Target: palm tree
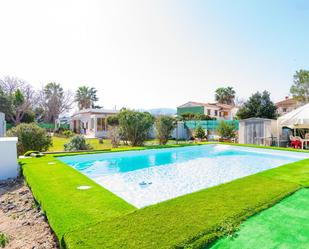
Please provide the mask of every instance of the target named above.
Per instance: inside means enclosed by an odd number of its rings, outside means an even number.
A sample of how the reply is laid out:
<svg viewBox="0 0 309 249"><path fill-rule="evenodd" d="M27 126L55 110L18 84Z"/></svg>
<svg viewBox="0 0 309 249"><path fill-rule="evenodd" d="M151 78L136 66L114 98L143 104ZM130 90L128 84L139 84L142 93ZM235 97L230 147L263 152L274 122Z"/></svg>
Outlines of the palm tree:
<svg viewBox="0 0 309 249"><path fill-rule="evenodd" d="M217 89L216 88L215 95L215 100L220 103L223 104L225 104L234 105L235 93L236 93L233 87L225 87L227 88L222 87Z"/></svg>
<svg viewBox="0 0 309 249"><path fill-rule="evenodd" d="M90 108L95 108L95 102L99 100L98 99L96 95L97 91L96 89L92 87L91 88L84 86L82 86L78 88L75 95L75 100L78 104L78 106L80 110Z"/></svg>

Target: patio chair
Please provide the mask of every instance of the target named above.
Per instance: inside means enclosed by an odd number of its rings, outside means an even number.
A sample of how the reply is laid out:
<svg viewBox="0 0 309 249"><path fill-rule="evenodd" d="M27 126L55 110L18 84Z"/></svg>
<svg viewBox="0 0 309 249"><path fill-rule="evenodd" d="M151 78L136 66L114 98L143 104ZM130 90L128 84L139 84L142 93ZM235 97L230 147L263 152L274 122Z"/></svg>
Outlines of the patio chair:
<svg viewBox="0 0 309 249"><path fill-rule="evenodd" d="M291 135L289 136L290 140L290 146L296 149L299 148L303 147L302 146L301 138L299 137L295 137Z"/></svg>

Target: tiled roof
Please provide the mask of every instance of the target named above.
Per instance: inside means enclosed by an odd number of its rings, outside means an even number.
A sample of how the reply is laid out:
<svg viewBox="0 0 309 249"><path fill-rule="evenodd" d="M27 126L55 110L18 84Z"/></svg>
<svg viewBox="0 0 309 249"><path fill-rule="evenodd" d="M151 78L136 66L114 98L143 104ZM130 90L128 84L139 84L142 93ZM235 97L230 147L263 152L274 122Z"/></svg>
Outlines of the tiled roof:
<svg viewBox="0 0 309 249"><path fill-rule="evenodd" d="M178 107L179 108L187 107L192 106L192 107L197 106L203 106L212 108L225 109L229 109L229 110L233 108L233 106L231 105L216 103L204 103L198 102L190 101Z"/></svg>

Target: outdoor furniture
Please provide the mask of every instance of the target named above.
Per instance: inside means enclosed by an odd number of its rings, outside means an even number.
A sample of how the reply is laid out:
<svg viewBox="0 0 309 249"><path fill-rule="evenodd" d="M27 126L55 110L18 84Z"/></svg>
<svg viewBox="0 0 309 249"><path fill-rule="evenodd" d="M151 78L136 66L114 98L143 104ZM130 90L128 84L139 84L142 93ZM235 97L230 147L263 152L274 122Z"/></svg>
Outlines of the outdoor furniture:
<svg viewBox="0 0 309 249"><path fill-rule="evenodd" d="M299 148L303 148L303 144L300 137L295 137L291 135L290 136L290 146L296 149Z"/></svg>

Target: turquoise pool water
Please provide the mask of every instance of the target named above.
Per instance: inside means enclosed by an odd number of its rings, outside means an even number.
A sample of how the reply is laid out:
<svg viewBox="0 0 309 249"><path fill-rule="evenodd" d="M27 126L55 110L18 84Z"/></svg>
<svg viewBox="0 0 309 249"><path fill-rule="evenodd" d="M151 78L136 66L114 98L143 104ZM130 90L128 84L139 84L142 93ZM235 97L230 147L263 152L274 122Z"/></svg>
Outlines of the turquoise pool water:
<svg viewBox="0 0 309 249"><path fill-rule="evenodd" d="M308 157L306 153L301 153L241 147L222 145L205 145L201 146L195 146L178 148L108 153L61 157L59 159L87 176L109 190L137 207L142 207L156 203L205 188L213 186L285 164L297 161Z"/></svg>

